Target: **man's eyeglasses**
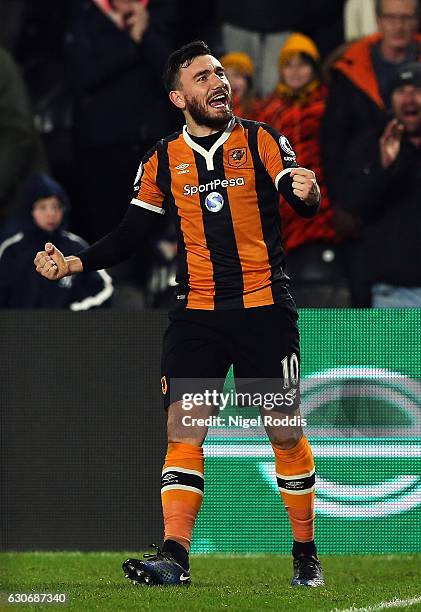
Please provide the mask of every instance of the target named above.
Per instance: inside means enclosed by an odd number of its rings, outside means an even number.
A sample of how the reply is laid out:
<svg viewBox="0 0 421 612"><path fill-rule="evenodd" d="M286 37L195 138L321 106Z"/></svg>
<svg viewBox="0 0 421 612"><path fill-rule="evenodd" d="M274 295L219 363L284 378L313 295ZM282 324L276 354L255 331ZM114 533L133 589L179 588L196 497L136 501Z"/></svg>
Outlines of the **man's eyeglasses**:
<svg viewBox="0 0 421 612"><path fill-rule="evenodd" d="M396 22L402 23L406 25L410 24L418 20L419 16L418 14L406 15L408 14L399 14L383 13L379 16L390 23L398 23Z"/></svg>

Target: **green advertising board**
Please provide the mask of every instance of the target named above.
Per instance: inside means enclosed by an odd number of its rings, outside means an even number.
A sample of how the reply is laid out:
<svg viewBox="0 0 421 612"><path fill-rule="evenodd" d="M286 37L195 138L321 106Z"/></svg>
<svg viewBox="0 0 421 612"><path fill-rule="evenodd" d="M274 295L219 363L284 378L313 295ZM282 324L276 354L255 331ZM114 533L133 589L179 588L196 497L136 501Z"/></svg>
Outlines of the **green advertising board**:
<svg viewBox="0 0 421 612"><path fill-rule="evenodd" d="M304 430L311 443L316 463L316 539L320 553L382 553L421 551L421 358L420 354L421 310L327 310L304 310L300 312L301 356L301 412L307 423ZM288 518L276 485L273 453L262 428L228 426L211 428L205 447L205 499L195 528L192 552L253 553L289 553L292 539ZM226 409L225 418L239 408ZM233 385L231 372L225 386ZM257 416L250 408L247 417Z"/></svg>

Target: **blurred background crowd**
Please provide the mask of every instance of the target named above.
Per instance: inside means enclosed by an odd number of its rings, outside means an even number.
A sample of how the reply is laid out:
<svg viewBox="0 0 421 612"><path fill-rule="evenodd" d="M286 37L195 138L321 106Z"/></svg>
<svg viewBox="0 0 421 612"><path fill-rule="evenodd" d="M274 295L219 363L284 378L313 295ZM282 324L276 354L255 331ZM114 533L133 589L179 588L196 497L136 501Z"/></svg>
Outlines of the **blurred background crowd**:
<svg viewBox="0 0 421 612"><path fill-rule="evenodd" d="M67 256L116 227L130 201L134 178L142 156L158 139L181 127L182 118L168 101L160 78L170 51L194 39L204 39L224 65L233 90L235 115L268 123L288 137L296 152L300 165L315 170L324 197L320 214L313 219L301 219L280 199L284 246L287 254L287 271L293 280L291 289L298 307L421 307L421 54L419 0L240 0L36 0L0 0L0 308L156 308L168 306L175 281L175 234L170 222L159 218L149 238L132 260L115 268L53 284L36 275L31 261L46 241L53 241Z"/></svg>

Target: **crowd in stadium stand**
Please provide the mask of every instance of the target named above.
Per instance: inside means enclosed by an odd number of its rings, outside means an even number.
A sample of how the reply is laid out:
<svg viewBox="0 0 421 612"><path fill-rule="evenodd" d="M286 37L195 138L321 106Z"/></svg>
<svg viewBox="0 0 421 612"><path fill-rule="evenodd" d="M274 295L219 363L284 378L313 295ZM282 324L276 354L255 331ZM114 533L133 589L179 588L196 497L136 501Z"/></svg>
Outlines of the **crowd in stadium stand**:
<svg viewBox="0 0 421 612"><path fill-rule="evenodd" d="M33 275L33 260L40 244L52 241L63 254L70 255L86 247L87 243L83 239L67 230L67 218L71 209L69 198L61 186L48 175L40 174L32 174L22 195L22 209L20 217L11 219L9 228L10 234L0 245L0 308L67 308L74 311L78 311L109 307L113 292L112 280L107 271L89 272L64 278L53 284L38 274Z"/></svg>
<svg viewBox="0 0 421 612"><path fill-rule="evenodd" d="M43 177L46 184L64 194L73 207L65 206L68 229L91 243L115 227L127 208L140 159L157 140L181 127L181 118L168 101L160 78L170 51L191 40L204 39L224 65L233 90L234 114L270 124L290 140L301 165L315 171L323 194L320 214L313 219L301 219L280 199L283 239L294 296L299 307L421 306L420 235L421 148L421 47L419 3L415 0L278 0L216 2L183 0L42 0L31 4L20 0L0 0L0 296L11 290L7 260L26 257L22 239L10 242L14 235L29 234L23 228L37 202L32 200L28 216L28 189ZM170 222L158 217L148 243L141 245L135 258L109 271L114 281L113 308L166 307L175 281L176 236ZM1 307L47 307L43 302L26 295L22 302L1 300ZM99 290L111 292L93 306L108 307L113 288L104 275ZM51 298L51 307L68 307L82 298ZM60 224L53 231L64 231Z"/></svg>

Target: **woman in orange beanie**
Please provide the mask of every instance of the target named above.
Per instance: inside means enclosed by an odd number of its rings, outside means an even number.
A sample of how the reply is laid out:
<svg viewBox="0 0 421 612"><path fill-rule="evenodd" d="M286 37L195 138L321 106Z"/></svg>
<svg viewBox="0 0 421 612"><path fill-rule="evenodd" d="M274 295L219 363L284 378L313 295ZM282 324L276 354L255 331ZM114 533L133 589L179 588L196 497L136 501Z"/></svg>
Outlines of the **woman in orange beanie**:
<svg viewBox="0 0 421 612"><path fill-rule="evenodd" d="M312 40L300 33L295 33L289 37L279 52L279 69L280 81L275 91L262 101L258 119L272 126L287 137L293 144L299 164L314 171L322 192L322 202L320 212L312 219L299 218L289 207L281 206L281 213L283 229L283 238L286 251L291 251L311 242L336 242L336 236L332 220L332 212L327 196L322 167L319 141L320 125L325 109L327 89L322 81L319 51Z"/></svg>
<svg viewBox="0 0 421 612"><path fill-rule="evenodd" d="M248 119L256 119L257 103L253 88L254 65L249 55L242 52L231 52L221 57L220 60L225 69L226 75L231 85L233 96L233 111L235 115Z"/></svg>

